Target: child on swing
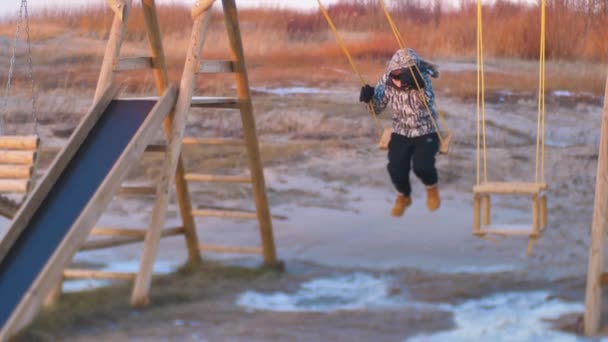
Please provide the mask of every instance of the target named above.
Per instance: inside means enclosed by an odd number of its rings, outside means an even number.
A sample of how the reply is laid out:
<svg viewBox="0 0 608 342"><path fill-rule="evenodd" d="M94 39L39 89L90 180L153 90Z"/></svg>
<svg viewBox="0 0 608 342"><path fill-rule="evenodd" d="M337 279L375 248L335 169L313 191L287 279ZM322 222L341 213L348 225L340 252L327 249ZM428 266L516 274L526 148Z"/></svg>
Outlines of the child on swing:
<svg viewBox="0 0 608 342"><path fill-rule="evenodd" d="M430 211L436 211L440 206L440 198L438 190L438 174L435 165L435 157L438 152L439 144L437 114L434 107L434 94L430 77L437 78L440 74L434 65L422 59L411 49L401 49L396 52L388 63L386 70L375 87L368 85L362 86L360 94L360 102L372 103L375 113L379 114L390 104L393 110L393 127L388 149L388 161L387 169L398 194L391 212L393 217L400 217L412 203L409 175L411 168L426 187L427 197L427 206Z"/></svg>

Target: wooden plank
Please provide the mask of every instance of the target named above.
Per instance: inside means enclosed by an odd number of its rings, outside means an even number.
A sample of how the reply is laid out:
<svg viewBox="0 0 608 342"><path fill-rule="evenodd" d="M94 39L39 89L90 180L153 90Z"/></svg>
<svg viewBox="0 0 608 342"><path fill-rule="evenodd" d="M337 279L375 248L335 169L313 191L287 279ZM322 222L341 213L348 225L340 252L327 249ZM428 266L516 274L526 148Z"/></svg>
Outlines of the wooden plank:
<svg viewBox="0 0 608 342"><path fill-rule="evenodd" d="M124 186L119 189L118 194L121 195L155 195L156 193L156 189L155 187L137 186Z"/></svg>
<svg viewBox="0 0 608 342"><path fill-rule="evenodd" d="M0 165L0 178L24 179L28 179L32 176L33 172L33 165Z"/></svg>
<svg viewBox="0 0 608 342"><path fill-rule="evenodd" d="M530 229L510 229L506 228L504 229L498 228L488 227L479 231L478 234L487 235L511 236L518 236L535 237L539 237L540 235L534 232Z"/></svg>
<svg viewBox="0 0 608 342"><path fill-rule="evenodd" d="M181 146L179 146L180 154L175 172L175 193L183 224L189 263L197 263L201 261L200 253L197 248L198 240L194 219L191 214L191 202L187 183L183 178L185 171L183 160L181 154ZM155 67L154 71L156 87L159 94L163 93L169 82L166 62L163 47L159 21L154 1L150 0L143 0L142 3L145 22L150 50L155 62ZM172 133L172 128L174 124L174 113L166 117L164 124L164 130L167 141L171 141ZM184 69L182 77L181 84L190 81L190 86L194 87L194 69L190 70L187 64L188 69ZM180 96L184 88L180 85ZM183 77L188 75L192 73L192 77ZM195 61L187 61L187 63L195 63ZM199 59L196 59L196 63L199 63ZM175 110L180 110L177 106Z"/></svg>
<svg viewBox="0 0 608 342"><path fill-rule="evenodd" d="M106 88L112 83L113 75L113 68L117 63L120 53L120 48L123 41L126 28L126 22L131 8L132 0L107 0L116 14L113 21L105 51L99 75L93 102L97 102L103 94Z"/></svg>
<svg viewBox="0 0 608 342"><path fill-rule="evenodd" d="M176 96L175 88L170 87L165 94L149 113L135 135L131 140L102 183L58 247L49 259L45 266L19 303L5 327L0 338L11 336L30 322L38 311L43 300L61 278L63 271L70 261L75 253L84 242L93 226L105 209L120 186L120 182L126 176L130 166L136 162L143 153L148 142L153 140L164 118L173 106ZM23 206L20 211L24 210Z"/></svg>
<svg viewBox="0 0 608 342"><path fill-rule="evenodd" d="M19 180L11 179L0 179L0 193L15 193L24 194L28 192L29 187L30 183L29 179L23 179Z"/></svg>
<svg viewBox="0 0 608 342"><path fill-rule="evenodd" d="M192 211L192 215L200 217L212 217L227 218L250 219L257 219L257 213L252 211L247 211L224 209L197 209Z"/></svg>
<svg viewBox="0 0 608 342"><path fill-rule="evenodd" d="M514 182L513 182L488 182L473 186L473 192L483 194L481 193L504 194L537 194L542 191L547 189L547 185L543 183Z"/></svg>
<svg viewBox="0 0 608 342"><path fill-rule="evenodd" d="M145 236L146 230L144 229L123 228L103 227L95 227L91 230L90 235L101 236L111 236L132 237L136 237Z"/></svg>
<svg viewBox="0 0 608 342"><path fill-rule="evenodd" d="M239 99L232 97L210 97L198 96L192 98L191 103L191 107L196 108L226 108L239 109Z"/></svg>
<svg viewBox="0 0 608 342"><path fill-rule="evenodd" d="M191 11L191 13L192 19L196 20L200 16L207 13L207 12L211 7L215 1L216 0L197 0Z"/></svg>
<svg viewBox="0 0 608 342"><path fill-rule="evenodd" d="M251 176L236 176L224 175L202 174L189 173L185 174L186 181L201 182L206 182L227 183L251 183Z"/></svg>
<svg viewBox="0 0 608 342"><path fill-rule="evenodd" d="M98 101L96 101L74 131L67 143L58 154L39 183L33 191L33 195L28 198L21 207L20 211L27 213L34 213L38 208L84 140L96 123L118 91L118 87L111 85L105 91ZM15 215L20 217L13 223L2 241L0 241L0 263L6 255L6 254L22 231L27 225L30 219L30 215L19 215L19 212Z"/></svg>
<svg viewBox="0 0 608 342"><path fill-rule="evenodd" d="M11 164L26 165L30 165L34 164L37 153L36 151L27 151L5 150L0 150L0 164Z"/></svg>
<svg viewBox="0 0 608 342"><path fill-rule="evenodd" d="M241 72L235 73L237 95L239 99L240 105L242 123L246 145L250 171L252 176L252 188L255 200L259 226L264 254L264 263L269 266L273 266L277 265L276 251L269 206L267 196L262 162L259 150L259 146L252 104L249 84L238 18L237 8L234 0L222 0L224 11L225 22L230 44L230 59L234 61Z"/></svg>
<svg viewBox="0 0 608 342"><path fill-rule="evenodd" d="M237 72L237 68L234 62L229 60L203 60L200 64L200 68L198 72L201 73L228 73Z"/></svg>
<svg viewBox="0 0 608 342"><path fill-rule="evenodd" d="M40 142L40 138L36 135L30 135L26 136L0 136L0 149L15 150L25 150L34 151L38 149Z"/></svg>
<svg viewBox="0 0 608 342"><path fill-rule="evenodd" d="M245 144L244 140L240 139L233 139L211 138L202 138L186 137L182 140L184 145L213 145L236 146L244 146Z"/></svg>
<svg viewBox="0 0 608 342"><path fill-rule="evenodd" d="M114 280L132 280L136 277L136 273L124 272L112 272L95 270L83 269L66 269L63 273L63 277L67 279L96 279L103 280L107 279Z"/></svg>
<svg viewBox="0 0 608 342"><path fill-rule="evenodd" d="M147 57L138 57L120 58L117 62L114 68L115 71L124 71L139 70L154 69L154 61L151 57L145 56Z"/></svg>
<svg viewBox="0 0 608 342"><path fill-rule="evenodd" d="M203 252L218 253L223 253L246 254L252 254L263 255L263 250L259 247L247 247L231 246L217 245L201 244L199 249Z"/></svg>
<svg viewBox="0 0 608 342"><path fill-rule="evenodd" d="M181 160L181 154L182 142L193 92L195 76L199 64L201 51L209 24L211 16L211 11L196 19L193 26L191 37L179 89L179 96L169 125L165 125L165 131L168 138L167 151L160 172L161 176L157 189L157 195L148 232L146 236L144 250L137 279L136 279L131 298L132 306L143 306L149 303L148 295L153 271L153 265L158 251L159 237L166 220L166 213L171 185L175 180L177 197L183 204L190 205L185 182L180 183L180 177L175 174L183 171L183 164ZM180 211L184 220L184 227L192 237L196 236L192 220L186 223L185 219L191 219L190 212L184 212L185 207L180 206ZM195 242L192 238L187 237L189 256L201 260L197 245L195 251L191 251L190 245Z"/></svg>
<svg viewBox="0 0 608 342"><path fill-rule="evenodd" d="M85 251L94 250L117 247L119 246L142 242L145 238L146 231L142 229L142 234L138 234L136 235L134 231L132 236L128 236L126 235L122 236L116 235L109 238L105 238L88 241L84 243L80 249L80 251ZM166 237L180 235L185 233L183 227L176 227L172 228L163 229L160 237Z"/></svg>
<svg viewBox="0 0 608 342"><path fill-rule="evenodd" d="M599 280L604 266L604 260L607 218L608 212L608 100L608 78L607 76L600 133L600 137L598 158L596 176L596 182L593 219L591 230L591 243L589 251L589 258L586 291L585 309L584 318L584 334L588 336L596 335L599 331L601 318L601 309L602 291Z"/></svg>

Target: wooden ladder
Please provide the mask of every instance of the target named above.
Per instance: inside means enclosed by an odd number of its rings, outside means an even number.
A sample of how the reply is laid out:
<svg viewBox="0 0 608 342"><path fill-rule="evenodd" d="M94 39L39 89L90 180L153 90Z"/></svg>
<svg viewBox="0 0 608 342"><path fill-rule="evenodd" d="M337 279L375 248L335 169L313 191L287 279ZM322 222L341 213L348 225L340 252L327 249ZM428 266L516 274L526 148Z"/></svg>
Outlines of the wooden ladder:
<svg viewBox="0 0 608 342"><path fill-rule="evenodd" d="M119 194L156 195L149 227L144 229L131 229L111 227L95 227L90 234L98 237L88 241L81 247L81 252L135 243L145 241L138 273L107 272L79 269L66 269L63 278L121 279L134 281L131 303L135 306L147 305L154 263L161 238L179 235L185 235L189 263L201 262L201 251L216 252L262 254L266 266L281 266L276 257L271 219L258 143L236 7L234 0L223 1L226 26L231 47L231 60L201 62L200 57L211 18L211 7L214 1L198 1L192 10L193 27L180 85L178 98L172 115L168 116L164 126L166 144L147 146L146 152L164 154L160 177L155 186L123 186ZM153 0L141 0L144 14L151 56L143 57L119 58L119 51L122 44L132 0L109 0L115 16L97 87L96 99L104 85L111 83L114 72L147 69L153 69L158 94L162 94L169 84L156 8ZM186 173L182 156L182 145L189 144L216 145L239 145L247 148L251 177ZM258 219L263 247L241 247L200 244L197 235L194 216ZM256 207L256 212L231 210L193 209L187 182L209 182L248 183L252 184ZM232 108L240 110L243 125L244 139L239 141L214 138L192 138L184 137L187 115L192 107L205 108ZM219 97L193 97L195 76L210 72L230 72L236 75L237 96L233 98ZM182 224L178 227L165 227L169 193L174 183ZM61 291L61 283L46 300L46 305L52 305Z"/></svg>

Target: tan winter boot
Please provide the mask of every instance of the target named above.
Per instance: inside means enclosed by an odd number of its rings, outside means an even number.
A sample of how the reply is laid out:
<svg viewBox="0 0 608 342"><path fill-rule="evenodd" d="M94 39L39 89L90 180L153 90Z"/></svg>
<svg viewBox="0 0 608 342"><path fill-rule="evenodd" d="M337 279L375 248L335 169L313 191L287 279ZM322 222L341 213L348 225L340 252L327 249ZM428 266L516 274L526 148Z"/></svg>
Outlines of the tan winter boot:
<svg viewBox="0 0 608 342"><path fill-rule="evenodd" d="M427 193L427 208L431 211L435 211L440 208L441 201L437 185L433 185L435 186L430 186L426 187Z"/></svg>
<svg viewBox="0 0 608 342"><path fill-rule="evenodd" d="M391 211L391 215L395 217L399 217L403 215L407 207L409 207L412 203L411 197L402 195L403 194L399 194L396 199L393 207Z"/></svg>

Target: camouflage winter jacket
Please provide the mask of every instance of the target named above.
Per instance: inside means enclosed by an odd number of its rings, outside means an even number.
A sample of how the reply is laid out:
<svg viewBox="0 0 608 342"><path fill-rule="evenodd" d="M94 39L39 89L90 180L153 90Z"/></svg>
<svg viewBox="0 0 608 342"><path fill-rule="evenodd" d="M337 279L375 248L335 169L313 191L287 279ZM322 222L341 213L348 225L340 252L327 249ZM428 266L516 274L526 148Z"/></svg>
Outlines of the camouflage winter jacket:
<svg viewBox="0 0 608 342"><path fill-rule="evenodd" d="M422 59L411 49L401 49L396 52L388 63L384 74L378 82L375 88L375 93L372 102L376 113L379 114L390 104L393 110L393 132L406 137L416 137L436 132L435 126L434 126L421 93L418 89L400 89L394 86L390 78L390 74L392 71L412 66L416 63L425 81L424 95L427 101L428 107L437 124L439 124L435 108L434 97L434 93L430 79L430 77L438 78L439 73L434 65Z"/></svg>

